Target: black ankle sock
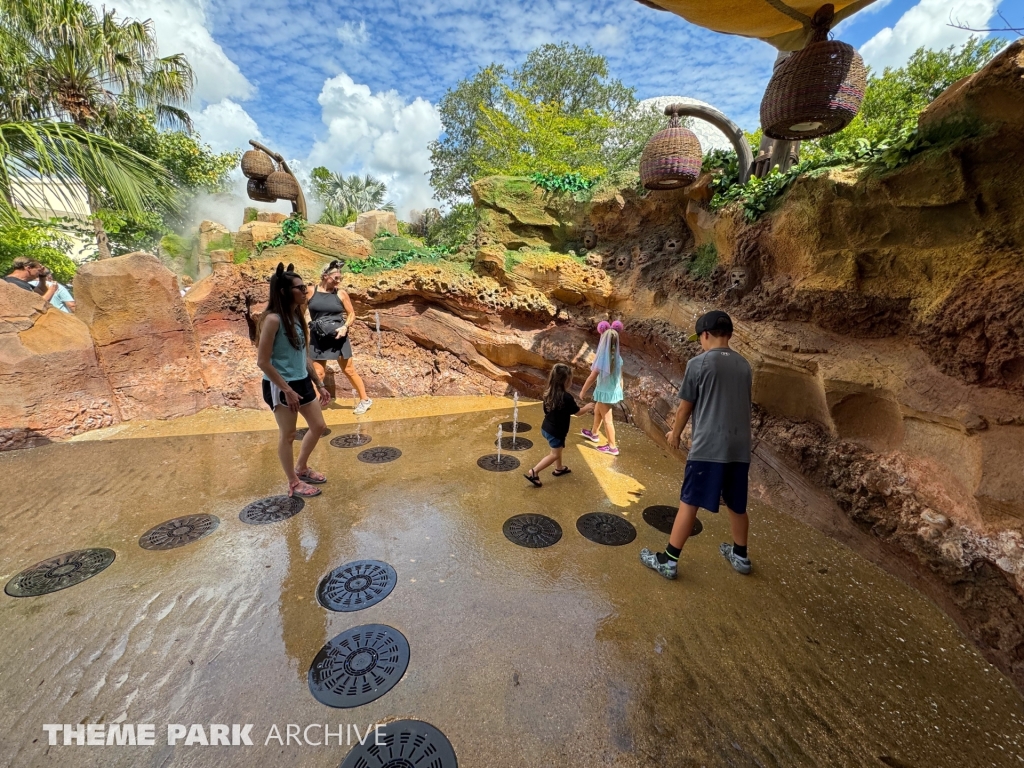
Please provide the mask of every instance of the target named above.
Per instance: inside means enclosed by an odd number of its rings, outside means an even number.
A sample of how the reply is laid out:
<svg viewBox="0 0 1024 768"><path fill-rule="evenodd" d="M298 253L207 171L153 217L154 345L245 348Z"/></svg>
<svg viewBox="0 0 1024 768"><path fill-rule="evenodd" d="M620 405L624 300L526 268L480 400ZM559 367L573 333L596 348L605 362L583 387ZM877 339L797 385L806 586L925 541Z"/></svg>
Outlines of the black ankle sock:
<svg viewBox="0 0 1024 768"><path fill-rule="evenodd" d="M681 553L681 549L668 544L666 547L665 553L668 559L674 561L678 561L679 557Z"/></svg>
<svg viewBox="0 0 1024 768"><path fill-rule="evenodd" d="M747 558L747 546L741 546L734 543L733 546L733 553L739 557Z"/></svg>

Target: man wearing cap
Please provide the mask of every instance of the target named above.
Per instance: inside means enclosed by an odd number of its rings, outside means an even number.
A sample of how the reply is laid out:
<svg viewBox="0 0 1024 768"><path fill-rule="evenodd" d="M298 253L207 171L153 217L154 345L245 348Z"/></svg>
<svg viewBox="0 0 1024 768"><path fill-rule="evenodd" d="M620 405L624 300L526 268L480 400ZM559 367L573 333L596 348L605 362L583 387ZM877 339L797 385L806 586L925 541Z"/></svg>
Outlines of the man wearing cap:
<svg viewBox="0 0 1024 768"><path fill-rule="evenodd" d="M675 414L673 428L665 435L672 448L678 448L683 427L693 415L691 448L687 457L679 507L666 550L656 553L644 548L639 556L645 565L669 579L676 579L678 557L696 521L698 507L717 513L720 499L724 501L729 514L733 543L721 543L720 551L738 573L749 574L752 566L747 556L748 521L746 511L751 442L751 397L752 373L749 363L729 346L733 325L728 313L713 310L701 316L689 341L699 341L704 352L688 361L679 394L681 401Z"/></svg>

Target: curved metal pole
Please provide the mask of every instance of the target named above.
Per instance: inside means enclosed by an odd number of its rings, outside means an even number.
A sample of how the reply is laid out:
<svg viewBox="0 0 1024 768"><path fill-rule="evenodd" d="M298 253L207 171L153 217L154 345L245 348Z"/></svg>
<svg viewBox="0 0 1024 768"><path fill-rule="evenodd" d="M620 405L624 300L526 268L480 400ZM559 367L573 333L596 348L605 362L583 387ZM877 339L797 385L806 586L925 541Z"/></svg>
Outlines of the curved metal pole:
<svg viewBox="0 0 1024 768"><path fill-rule="evenodd" d="M307 220L307 210L303 192L300 184L297 178L281 155L271 150L264 145L254 140L249 140L250 145L257 149L261 150L270 156L279 163L283 170L295 179L298 190L298 196L296 201L292 203L293 207L293 212L298 213L303 220Z"/></svg>
<svg viewBox="0 0 1024 768"><path fill-rule="evenodd" d="M753 154L742 130L722 113L716 109L706 106L698 105L677 104L672 105L679 116L688 116L700 118L710 123L724 133L735 148L739 162L739 183L746 183L750 176L753 162Z"/></svg>

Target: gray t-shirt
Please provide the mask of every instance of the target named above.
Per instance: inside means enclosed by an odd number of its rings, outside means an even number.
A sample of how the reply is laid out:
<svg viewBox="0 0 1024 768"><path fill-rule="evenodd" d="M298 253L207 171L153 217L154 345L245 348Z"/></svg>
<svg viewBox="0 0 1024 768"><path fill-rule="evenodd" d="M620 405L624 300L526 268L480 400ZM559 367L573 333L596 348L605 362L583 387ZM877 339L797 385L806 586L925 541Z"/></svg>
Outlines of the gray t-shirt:
<svg viewBox="0 0 1024 768"><path fill-rule="evenodd" d="M703 353L689 360L678 395L681 399L694 403L692 418L692 446L688 455L688 460L724 463L734 462L749 463L751 452L751 399L752 373L749 363L738 353L728 348L716 348Z"/></svg>

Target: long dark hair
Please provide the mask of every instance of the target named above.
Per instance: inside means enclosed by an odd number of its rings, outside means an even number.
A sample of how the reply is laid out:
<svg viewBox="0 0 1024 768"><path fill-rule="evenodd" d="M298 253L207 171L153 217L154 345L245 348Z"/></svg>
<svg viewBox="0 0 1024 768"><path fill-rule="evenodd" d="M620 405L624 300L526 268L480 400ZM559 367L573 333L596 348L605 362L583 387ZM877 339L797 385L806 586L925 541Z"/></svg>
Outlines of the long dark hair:
<svg viewBox="0 0 1024 768"><path fill-rule="evenodd" d="M294 266L290 263L286 269L283 263L279 263L270 281L268 305L261 317L257 334L257 339L264 320L270 314L278 314L290 344L296 349L302 349L308 344L309 334L305 313L300 310L292 292L294 278L303 279L294 270ZM304 337L301 344L294 327L297 321Z"/></svg>
<svg viewBox="0 0 1024 768"><path fill-rule="evenodd" d="M553 411L561 405L565 394L572 381L572 369L566 364L559 363L554 365L549 376L548 384L543 396L543 400L545 411Z"/></svg>

